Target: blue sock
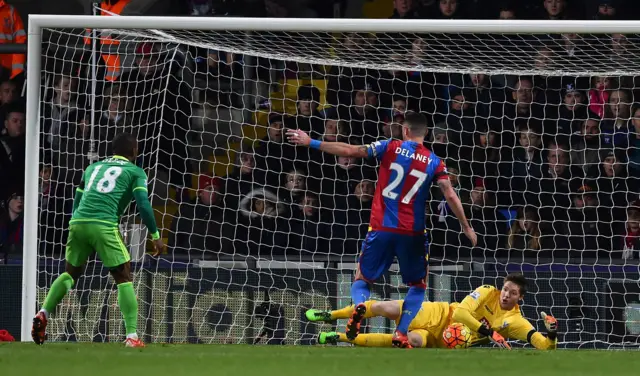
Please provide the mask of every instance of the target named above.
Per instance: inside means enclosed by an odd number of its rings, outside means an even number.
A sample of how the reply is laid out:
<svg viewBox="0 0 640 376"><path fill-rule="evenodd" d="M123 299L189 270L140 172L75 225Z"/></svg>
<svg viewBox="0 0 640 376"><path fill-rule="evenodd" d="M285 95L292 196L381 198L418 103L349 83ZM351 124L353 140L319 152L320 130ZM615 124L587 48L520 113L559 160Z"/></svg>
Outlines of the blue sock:
<svg viewBox="0 0 640 376"><path fill-rule="evenodd" d="M409 325L416 316L421 307L425 297L426 288L415 286L411 286L403 303L401 318L397 328L398 331L404 334L407 334Z"/></svg>
<svg viewBox="0 0 640 376"><path fill-rule="evenodd" d="M351 290L351 295L353 304L356 305L363 303L368 300L370 296L370 292L368 283L363 280L357 280L352 283Z"/></svg>

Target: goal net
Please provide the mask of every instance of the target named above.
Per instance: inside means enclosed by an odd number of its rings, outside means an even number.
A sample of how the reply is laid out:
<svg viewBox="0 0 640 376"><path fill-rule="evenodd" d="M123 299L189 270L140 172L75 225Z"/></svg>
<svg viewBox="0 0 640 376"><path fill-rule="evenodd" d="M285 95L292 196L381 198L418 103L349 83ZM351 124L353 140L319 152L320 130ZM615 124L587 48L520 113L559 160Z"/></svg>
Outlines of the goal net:
<svg viewBox="0 0 640 376"><path fill-rule="evenodd" d="M430 240L428 301L459 301L481 284L501 285L504 275L522 271L531 284L522 306L523 313L541 332L540 310L559 318L561 347L637 347L640 330L639 240L640 206L637 202L640 155L636 80L640 39L621 23L509 22L499 25L486 22L307 20L192 19L108 17L84 18L62 17L32 18L41 27L38 46L30 49L43 54L39 87L31 86L29 101L38 101L40 139L37 150L41 190L27 192L27 205L37 193L38 212L27 218L28 237L24 256L38 252L32 266L38 275L25 283L40 307L52 281L64 270L64 250L74 191L87 164L111 154L109 143L115 134L127 131L138 136L141 154L136 162L149 174L150 196L168 252L155 259L148 254L147 234L132 205L119 228L132 256L135 286L140 306L137 329L146 342L209 343L313 344L317 332L344 328L345 320L321 325L308 323L304 318L306 308L336 309L350 304L350 290L361 242L366 236L377 175L376 162L334 157L287 144L284 129L302 129L321 140L365 144L381 139L401 137L403 114L410 109L427 115L429 122L428 148L443 159L480 243L472 249L436 186L430 197L426 224ZM123 341L124 333L115 286L98 258L90 258L85 272L49 321L49 341ZM372 299L401 299L406 292L395 264L373 288ZM367 320L363 331L392 333L395 322L379 318ZM32 112L28 126L32 132L37 125Z"/></svg>

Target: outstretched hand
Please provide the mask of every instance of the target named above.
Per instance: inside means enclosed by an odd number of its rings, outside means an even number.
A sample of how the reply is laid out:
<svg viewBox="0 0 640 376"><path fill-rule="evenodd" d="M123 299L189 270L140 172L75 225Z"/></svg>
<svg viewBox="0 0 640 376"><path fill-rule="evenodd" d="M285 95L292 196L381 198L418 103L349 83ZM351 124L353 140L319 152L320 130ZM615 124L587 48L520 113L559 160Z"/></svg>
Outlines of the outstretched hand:
<svg viewBox="0 0 640 376"><path fill-rule="evenodd" d="M288 141L296 145L309 146L311 139L307 133L301 130L287 129L286 134Z"/></svg>
<svg viewBox="0 0 640 376"><path fill-rule="evenodd" d="M541 313L540 311L540 316L544 321L544 323L548 333L555 333L557 330L558 324L557 320L553 315L549 314L546 314L543 310Z"/></svg>
<svg viewBox="0 0 640 376"><path fill-rule="evenodd" d="M504 337L494 330L489 338L492 343L496 345L500 348L511 350L511 347Z"/></svg>

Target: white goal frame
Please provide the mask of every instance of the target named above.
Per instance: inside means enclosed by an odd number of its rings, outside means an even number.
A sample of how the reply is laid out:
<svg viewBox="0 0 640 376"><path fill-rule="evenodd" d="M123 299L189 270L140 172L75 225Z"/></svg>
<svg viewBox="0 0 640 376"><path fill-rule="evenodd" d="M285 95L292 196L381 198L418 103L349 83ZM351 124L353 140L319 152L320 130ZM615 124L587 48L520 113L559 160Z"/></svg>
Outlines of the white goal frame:
<svg viewBox="0 0 640 376"><path fill-rule="evenodd" d="M405 20L383 19L305 19L178 17L152 17L130 16L113 17L58 15L30 15L28 25L27 103L26 118L26 160L25 183L25 209L24 214L25 234L23 252L21 341L31 341L30 333L33 315L36 311L38 230L38 173L40 129L39 118L39 106L42 88L41 84L42 30L46 28L119 29L145 29L150 30L167 29L226 31L334 32L417 33L445 33L468 34L473 33L528 34L558 34L565 33L588 34L610 34L614 33L629 34L640 33L640 21L566 21L544 20Z"/></svg>

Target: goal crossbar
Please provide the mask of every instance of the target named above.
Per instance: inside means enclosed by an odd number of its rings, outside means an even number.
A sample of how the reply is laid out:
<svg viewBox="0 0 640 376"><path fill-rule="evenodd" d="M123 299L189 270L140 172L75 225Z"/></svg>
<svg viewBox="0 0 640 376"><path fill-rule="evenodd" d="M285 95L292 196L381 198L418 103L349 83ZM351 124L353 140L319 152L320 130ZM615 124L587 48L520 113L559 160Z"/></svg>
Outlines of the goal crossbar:
<svg viewBox="0 0 640 376"><path fill-rule="evenodd" d="M578 34L589 33L599 34L622 33L636 33L640 31L640 21L572 21L568 20L559 22L554 20L410 20L388 19L322 19L290 18L192 17L122 16L116 18L95 16L29 15L29 34L38 33L40 28L112 28L135 29L169 29L192 30L258 31L309 32L361 32L394 33L404 32L419 33L499 33L510 34L525 33L532 34L555 33L574 33Z"/></svg>

